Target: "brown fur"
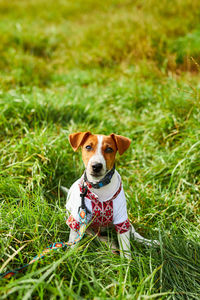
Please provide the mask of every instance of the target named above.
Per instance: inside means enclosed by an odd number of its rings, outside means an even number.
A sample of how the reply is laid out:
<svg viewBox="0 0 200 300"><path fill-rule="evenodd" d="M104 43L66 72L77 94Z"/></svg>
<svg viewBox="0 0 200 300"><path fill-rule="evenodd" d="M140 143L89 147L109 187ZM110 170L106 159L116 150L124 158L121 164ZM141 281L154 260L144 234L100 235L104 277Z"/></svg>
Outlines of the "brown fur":
<svg viewBox="0 0 200 300"><path fill-rule="evenodd" d="M103 135L103 139L102 148L101 150L106 162L107 169L109 170L113 168L115 160L116 152L118 151L121 156L128 148L131 142L131 140L130 139L123 136L118 135L114 134L108 135L110 136ZM71 145L74 151L77 151L79 147L82 147L82 155L83 161L86 167L89 160L95 153L97 148L98 140L97 135L94 135L89 132L77 132L79 133L70 134L69 139ZM106 153L105 151L107 147L111 147L114 151L110 153ZM92 149L88 151L86 148L88 145L92 147Z"/></svg>

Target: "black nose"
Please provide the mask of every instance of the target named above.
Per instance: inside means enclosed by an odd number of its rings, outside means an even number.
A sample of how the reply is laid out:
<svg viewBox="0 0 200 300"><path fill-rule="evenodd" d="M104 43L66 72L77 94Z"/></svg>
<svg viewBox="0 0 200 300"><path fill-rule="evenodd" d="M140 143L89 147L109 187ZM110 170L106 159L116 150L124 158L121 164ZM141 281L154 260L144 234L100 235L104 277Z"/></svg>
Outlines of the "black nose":
<svg viewBox="0 0 200 300"><path fill-rule="evenodd" d="M101 163L97 163L97 164L92 165L92 168L95 173L96 173L100 172L103 166Z"/></svg>

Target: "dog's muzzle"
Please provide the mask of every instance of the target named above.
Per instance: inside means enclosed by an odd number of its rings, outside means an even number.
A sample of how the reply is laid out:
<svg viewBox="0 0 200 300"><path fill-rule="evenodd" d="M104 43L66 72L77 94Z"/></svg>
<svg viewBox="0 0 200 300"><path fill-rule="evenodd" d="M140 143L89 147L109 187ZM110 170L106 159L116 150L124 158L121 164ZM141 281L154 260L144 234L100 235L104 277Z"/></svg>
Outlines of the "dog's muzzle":
<svg viewBox="0 0 200 300"><path fill-rule="evenodd" d="M95 174L97 174L102 170L103 166L103 164L102 163L98 163L93 165L92 164L92 169Z"/></svg>

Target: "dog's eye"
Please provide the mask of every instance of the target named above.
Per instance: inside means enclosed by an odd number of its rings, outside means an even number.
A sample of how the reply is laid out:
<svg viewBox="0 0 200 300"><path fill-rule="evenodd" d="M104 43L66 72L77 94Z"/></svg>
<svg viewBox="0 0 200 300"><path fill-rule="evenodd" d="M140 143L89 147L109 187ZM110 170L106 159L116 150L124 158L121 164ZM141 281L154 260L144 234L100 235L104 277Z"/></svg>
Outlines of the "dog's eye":
<svg viewBox="0 0 200 300"><path fill-rule="evenodd" d="M112 153L113 151L114 150L110 147L107 147L105 150L106 153Z"/></svg>
<svg viewBox="0 0 200 300"><path fill-rule="evenodd" d="M89 145L88 144L85 148L88 150L91 150L93 148Z"/></svg>

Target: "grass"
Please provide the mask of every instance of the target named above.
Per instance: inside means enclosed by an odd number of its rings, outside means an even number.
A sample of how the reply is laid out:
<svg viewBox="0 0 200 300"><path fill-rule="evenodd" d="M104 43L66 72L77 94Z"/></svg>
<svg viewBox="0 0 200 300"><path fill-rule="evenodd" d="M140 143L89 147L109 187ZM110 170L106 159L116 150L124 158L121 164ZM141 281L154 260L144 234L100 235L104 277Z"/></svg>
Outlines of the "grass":
<svg viewBox="0 0 200 300"><path fill-rule="evenodd" d="M67 240L69 231L65 223L65 197L60 192L60 184L69 187L80 176L83 170L80 154L73 153L68 141L68 135L73 132L88 130L97 133L109 134L113 132L132 138L131 148L121 157L117 157L116 166L122 177L128 203L129 217L137 230L147 238L159 238L161 245L159 249L149 248L132 241L132 261L122 261L103 244L86 237L76 249L57 253L30 267L27 272L9 280L0 280L0 299L188 299L200 299L200 216L199 196L200 174L200 131L199 60L200 56L199 37L199 1L127 1L79 1L16 0L11 2L0 1L0 30L1 34L0 55L0 174L0 233L1 265L23 245L26 245L2 271L18 267L29 261L38 253L54 241Z"/></svg>

